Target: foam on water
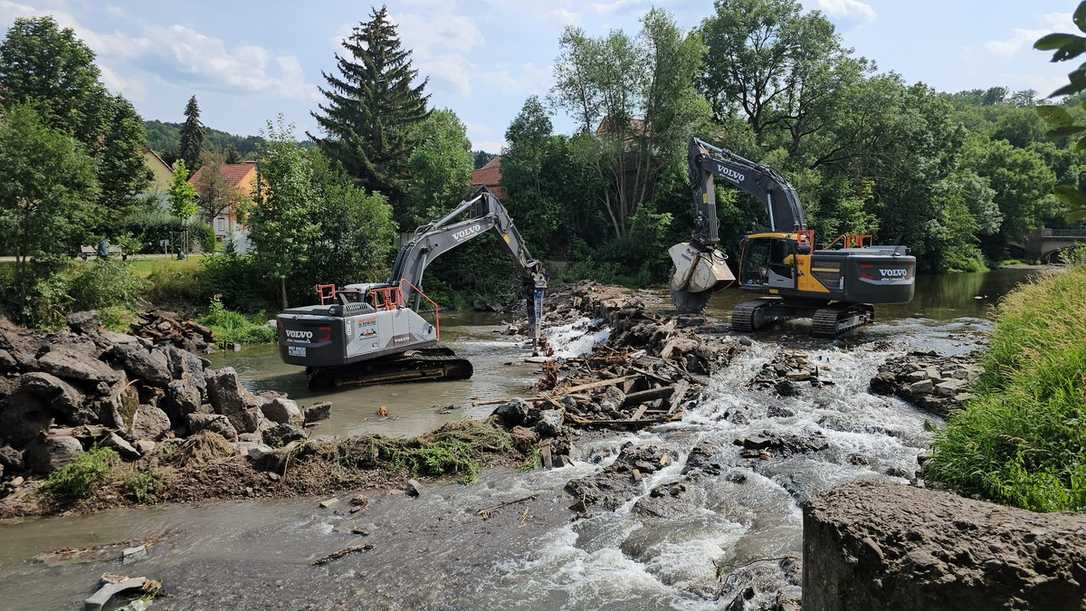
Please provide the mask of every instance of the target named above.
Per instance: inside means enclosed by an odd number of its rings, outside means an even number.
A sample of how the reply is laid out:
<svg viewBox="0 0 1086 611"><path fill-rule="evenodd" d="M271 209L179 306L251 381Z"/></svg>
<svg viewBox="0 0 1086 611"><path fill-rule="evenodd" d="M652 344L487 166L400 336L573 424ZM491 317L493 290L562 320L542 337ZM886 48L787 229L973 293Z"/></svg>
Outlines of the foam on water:
<svg viewBox="0 0 1086 611"><path fill-rule="evenodd" d="M585 316L570 323L548 329L545 334L550 344L555 350L554 357L566 359L579 357L590 352L597 343L606 342L610 335L610 328L605 326L594 331L591 329L599 324Z"/></svg>

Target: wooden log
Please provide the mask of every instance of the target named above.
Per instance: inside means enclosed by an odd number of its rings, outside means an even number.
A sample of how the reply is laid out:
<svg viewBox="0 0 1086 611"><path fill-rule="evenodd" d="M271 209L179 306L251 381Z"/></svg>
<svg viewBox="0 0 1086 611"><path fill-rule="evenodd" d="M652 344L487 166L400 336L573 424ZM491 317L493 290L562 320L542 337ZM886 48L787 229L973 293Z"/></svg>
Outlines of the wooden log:
<svg viewBox="0 0 1086 611"><path fill-rule="evenodd" d="M657 399L667 398L672 395L676 387L674 386L661 387L653 388L643 391L628 394L623 402L622 407L627 408Z"/></svg>
<svg viewBox="0 0 1086 611"><path fill-rule="evenodd" d="M689 389L689 383L685 380L681 380L674 386L674 391L671 395L667 414L670 415L674 413L685 396Z"/></svg>
<svg viewBox="0 0 1086 611"><path fill-rule="evenodd" d="M601 380L559 390L555 393L558 395L563 395L581 391L605 387L625 382L627 379L636 378L636 375L623 376Z"/></svg>

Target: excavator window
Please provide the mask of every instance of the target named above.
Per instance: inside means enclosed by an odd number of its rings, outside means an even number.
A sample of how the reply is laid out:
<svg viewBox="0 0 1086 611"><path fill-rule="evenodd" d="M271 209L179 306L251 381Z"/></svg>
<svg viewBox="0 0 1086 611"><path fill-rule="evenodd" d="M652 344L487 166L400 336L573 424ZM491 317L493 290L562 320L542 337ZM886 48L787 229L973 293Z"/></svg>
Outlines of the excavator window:
<svg viewBox="0 0 1086 611"><path fill-rule="evenodd" d="M742 261L740 278L741 284L759 286L768 284L768 278L771 240L765 239L748 239L743 242L742 251Z"/></svg>

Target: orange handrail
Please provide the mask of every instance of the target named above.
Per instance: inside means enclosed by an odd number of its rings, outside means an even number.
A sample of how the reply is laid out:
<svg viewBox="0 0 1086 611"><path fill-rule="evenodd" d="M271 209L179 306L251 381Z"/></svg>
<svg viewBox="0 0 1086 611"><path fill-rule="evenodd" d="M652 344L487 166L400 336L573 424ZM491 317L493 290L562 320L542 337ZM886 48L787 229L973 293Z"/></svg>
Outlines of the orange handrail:
<svg viewBox="0 0 1086 611"><path fill-rule="evenodd" d="M335 299L337 291L335 284L315 284L315 289L321 301L321 305L325 305L326 301Z"/></svg>
<svg viewBox="0 0 1086 611"><path fill-rule="evenodd" d="M402 296L402 289L405 285L409 287L418 294L430 304L433 310L434 316L434 323L437 340L440 340L440 308L438 304L430 298L419 288L405 279L401 279L400 286L397 290Z"/></svg>
<svg viewBox="0 0 1086 611"><path fill-rule="evenodd" d="M371 304L375 309L382 310L392 310L403 307L403 297L400 287L389 287L385 288L371 288L368 292Z"/></svg>

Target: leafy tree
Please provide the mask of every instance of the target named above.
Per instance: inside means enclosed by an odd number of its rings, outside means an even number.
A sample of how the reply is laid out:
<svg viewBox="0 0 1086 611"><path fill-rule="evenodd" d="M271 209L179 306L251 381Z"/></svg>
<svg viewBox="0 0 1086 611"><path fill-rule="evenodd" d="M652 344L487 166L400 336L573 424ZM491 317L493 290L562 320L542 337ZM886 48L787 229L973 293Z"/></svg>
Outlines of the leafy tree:
<svg viewBox="0 0 1086 611"><path fill-rule="evenodd" d="M508 207L522 233L534 249L541 252L557 231L562 220L561 203L549 195L554 177L548 176L549 181L544 184L544 166L551 154L552 124L548 115L539 99L533 95L527 99L518 115L512 121L505 134L507 146L502 158L502 183L509 196Z"/></svg>
<svg viewBox="0 0 1086 611"><path fill-rule="evenodd" d="M9 108L26 102L34 106L45 125L74 137L95 160L96 178L100 185L99 202L103 215L88 220L95 229L108 234L120 230L121 220L137 209L143 200L137 197L146 186L150 176L143 163L141 150L146 138L141 121L132 106L123 98L109 94L100 80L100 72L94 63L94 53L68 28L61 28L52 17L16 19L0 46L0 107Z"/></svg>
<svg viewBox="0 0 1086 611"><path fill-rule="evenodd" d="M335 54L339 75L323 73L328 87L320 89L326 100L313 115L324 134L323 138L310 135L330 158L338 162L366 189L383 193L393 205L397 219L402 226L409 224L410 212L403 202L409 179L408 162L420 134L416 128L428 115L427 104L428 96L423 93L428 80L413 84L418 73L411 64L411 51L402 48L396 27L391 21L386 7L373 10L370 21L361 22L342 43L346 55Z"/></svg>
<svg viewBox="0 0 1086 611"><path fill-rule="evenodd" d="M642 29L636 40L619 30L599 39L589 38L576 28L567 28L560 42L562 50L556 68L556 101L575 116L586 134L598 119L601 123L595 139L580 141L578 156L600 175L599 200L607 213L616 239L629 235L631 220L642 203L652 199L656 182L662 169L683 150L687 139L708 114L707 104L694 88L694 79L706 51L697 32L682 33L669 14L653 8L642 18Z"/></svg>
<svg viewBox="0 0 1086 611"><path fill-rule="evenodd" d="M27 266L29 259L45 258L71 253L84 237L89 219L93 216L98 187L94 174L94 164L81 145L70 136L48 127L32 107L24 104L11 107L0 119L0 242L5 249L15 255L18 298L21 303L29 284L33 281Z"/></svg>
<svg viewBox="0 0 1086 611"><path fill-rule="evenodd" d="M285 124L281 116L277 124L267 123L268 148L261 160L261 173L262 187L257 195L257 202L251 217L251 237L255 257L259 267L279 283L281 304L284 309L288 307L287 280L298 268L309 264L309 244L319 233L312 216L316 194L313 183L313 170L311 162L294 140L292 126Z"/></svg>
<svg viewBox="0 0 1086 611"><path fill-rule="evenodd" d="M200 171L195 174L195 188L199 196L199 205L206 220L211 223L217 217L233 208L237 211L243 210L253 194L243 192L227 182L224 172L225 157L221 153L211 152L204 152L202 159L202 165Z"/></svg>
<svg viewBox="0 0 1086 611"><path fill-rule="evenodd" d="M183 159L179 159L175 164L168 194L171 210L175 216L182 220L188 219L195 215L199 209L196 202L196 189L188 182L189 172Z"/></svg>
<svg viewBox="0 0 1086 611"><path fill-rule="evenodd" d="M184 160L187 166L194 171L199 169L202 158L205 129L200 120L200 112L196 98L192 96L187 102L184 112L186 118L181 128L179 139L179 153L180 159Z"/></svg>
<svg viewBox="0 0 1086 611"><path fill-rule="evenodd" d="M409 231L419 224L432 220L437 216L444 213L464 195L470 180L473 161L465 126L451 110L443 109L434 111L413 129L412 139L417 143L410 153L408 160L408 176L403 209L401 229Z"/></svg>

